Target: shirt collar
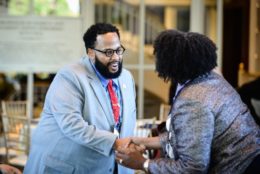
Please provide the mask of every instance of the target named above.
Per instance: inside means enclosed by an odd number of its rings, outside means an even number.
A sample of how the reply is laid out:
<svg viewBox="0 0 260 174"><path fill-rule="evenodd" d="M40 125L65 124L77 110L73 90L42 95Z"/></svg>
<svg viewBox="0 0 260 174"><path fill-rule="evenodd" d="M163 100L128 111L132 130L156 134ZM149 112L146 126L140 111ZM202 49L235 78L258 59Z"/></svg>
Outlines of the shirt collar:
<svg viewBox="0 0 260 174"><path fill-rule="evenodd" d="M102 86L106 88L110 79L107 79L101 75L94 65L92 61L89 59L90 62L92 67L93 67L94 70L99 79L100 79ZM113 83L116 88L117 90L119 85L118 83L118 80L116 79L112 79Z"/></svg>
<svg viewBox="0 0 260 174"><path fill-rule="evenodd" d="M184 87L189 81L190 83L190 80L187 80L186 82L182 84L178 83L177 86L176 93L175 91L175 96L178 95L178 94Z"/></svg>

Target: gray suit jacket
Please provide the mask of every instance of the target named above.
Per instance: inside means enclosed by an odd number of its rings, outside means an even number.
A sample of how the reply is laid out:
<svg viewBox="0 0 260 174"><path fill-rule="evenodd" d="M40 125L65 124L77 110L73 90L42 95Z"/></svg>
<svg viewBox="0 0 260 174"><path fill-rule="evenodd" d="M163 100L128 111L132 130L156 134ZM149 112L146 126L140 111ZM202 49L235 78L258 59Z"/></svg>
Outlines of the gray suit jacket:
<svg viewBox="0 0 260 174"><path fill-rule="evenodd" d="M186 84L174 101L172 106L171 117L171 127L169 133L161 135L161 141L164 151L167 143L171 146L174 154L172 158L157 159L150 162L149 169L153 174L183 173L187 174L206 173L233 174L239 174L243 172L257 155L260 154L260 132L259 128L254 121L248 109L242 101L236 91L219 75L213 72L206 76L200 77Z"/></svg>
<svg viewBox="0 0 260 174"><path fill-rule="evenodd" d="M115 165L115 156L112 147L117 136L113 134L114 124L113 113L109 98L99 79L96 75L92 67L88 58L82 58L80 62L61 69L55 77L47 93L43 110L39 124L32 136L29 158L24 171L25 174L61 173L76 174L85 174L89 173L98 174L113 173ZM123 118L120 137L128 137L133 135L136 118L135 88L134 81L131 75L127 70L123 69L122 73L118 79L123 103ZM133 171L118 165L119 174L132 174Z"/></svg>

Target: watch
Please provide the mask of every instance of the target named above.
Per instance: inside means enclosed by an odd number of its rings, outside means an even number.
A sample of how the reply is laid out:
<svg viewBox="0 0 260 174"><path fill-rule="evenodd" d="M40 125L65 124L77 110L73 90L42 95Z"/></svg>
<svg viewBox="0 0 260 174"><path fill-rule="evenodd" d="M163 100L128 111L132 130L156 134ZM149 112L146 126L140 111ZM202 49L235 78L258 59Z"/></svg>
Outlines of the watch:
<svg viewBox="0 0 260 174"><path fill-rule="evenodd" d="M149 164L150 160L148 159L143 163L143 167L146 173L148 173Z"/></svg>

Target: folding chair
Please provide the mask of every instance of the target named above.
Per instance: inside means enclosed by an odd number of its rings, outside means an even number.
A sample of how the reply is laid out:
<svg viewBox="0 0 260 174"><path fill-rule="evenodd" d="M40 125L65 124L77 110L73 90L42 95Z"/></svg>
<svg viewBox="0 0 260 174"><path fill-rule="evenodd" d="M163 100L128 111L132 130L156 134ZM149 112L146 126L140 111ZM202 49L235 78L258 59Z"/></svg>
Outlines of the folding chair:
<svg viewBox="0 0 260 174"><path fill-rule="evenodd" d="M154 128L156 120L156 117L152 118L142 119L137 119L136 124L134 131L134 136L137 137L148 137L152 135L152 129ZM144 154L144 157L147 158L151 158L153 155L154 151L152 150L146 150Z"/></svg>
<svg viewBox="0 0 260 174"><path fill-rule="evenodd" d="M24 166L26 163L29 151L30 133L30 118L28 117L27 110L27 102L25 101L2 101L2 110L3 108L2 118L4 133L6 152L6 159L8 164L19 166Z"/></svg>
<svg viewBox="0 0 260 174"><path fill-rule="evenodd" d="M162 122L167 120L171 107L170 105L165 104L161 104L160 107L159 116L159 120L162 121Z"/></svg>
<svg viewBox="0 0 260 174"><path fill-rule="evenodd" d="M139 137L146 137L150 136L151 132L151 130L155 124L156 119L155 117L153 118L141 119L137 119L135 128L134 132L134 136Z"/></svg>

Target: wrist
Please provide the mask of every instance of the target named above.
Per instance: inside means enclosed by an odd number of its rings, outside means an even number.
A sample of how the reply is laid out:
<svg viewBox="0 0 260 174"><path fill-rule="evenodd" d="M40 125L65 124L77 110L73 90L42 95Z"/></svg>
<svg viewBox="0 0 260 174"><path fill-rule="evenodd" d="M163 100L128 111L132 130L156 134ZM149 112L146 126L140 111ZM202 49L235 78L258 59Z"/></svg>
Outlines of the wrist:
<svg viewBox="0 0 260 174"><path fill-rule="evenodd" d="M131 140L134 144L138 145L142 144L141 139L140 137L132 137Z"/></svg>
<svg viewBox="0 0 260 174"><path fill-rule="evenodd" d="M118 145L118 138L116 138L112 147L113 150L116 150Z"/></svg>
<svg viewBox="0 0 260 174"><path fill-rule="evenodd" d="M150 172L149 171L149 167L150 159L146 159L143 164L143 168L146 173Z"/></svg>

